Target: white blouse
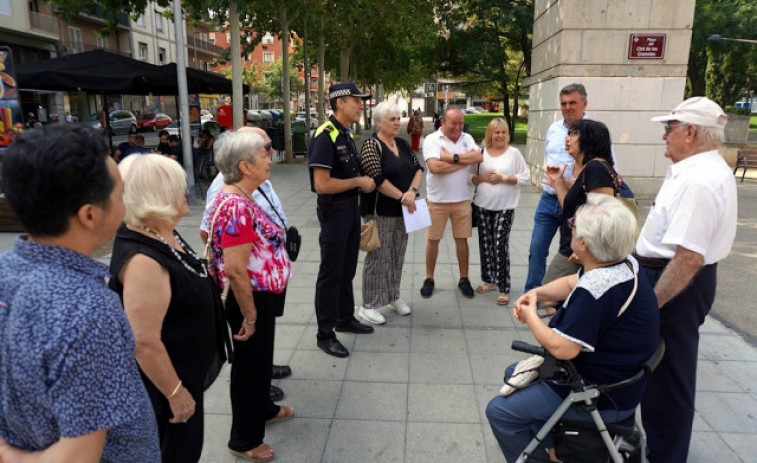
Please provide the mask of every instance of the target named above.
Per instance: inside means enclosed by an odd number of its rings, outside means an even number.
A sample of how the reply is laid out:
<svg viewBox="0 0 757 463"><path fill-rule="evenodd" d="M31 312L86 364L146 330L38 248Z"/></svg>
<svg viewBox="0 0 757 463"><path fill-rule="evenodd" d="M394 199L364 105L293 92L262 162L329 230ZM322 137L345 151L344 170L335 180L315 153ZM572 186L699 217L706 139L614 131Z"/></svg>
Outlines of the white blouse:
<svg viewBox="0 0 757 463"><path fill-rule="evenodd" d="M484 150L482 162L479 166L478 175L483 175L493 171L504 175L517 177L517 184L504 183L492 184L483 181L477 185L477 189L474 199L474 203L483 209L501 211L517 207L521 187L530 185L530 174L524 158L518 149L511 146L502 154L495 157L489 155L488 150Z"/></svg>

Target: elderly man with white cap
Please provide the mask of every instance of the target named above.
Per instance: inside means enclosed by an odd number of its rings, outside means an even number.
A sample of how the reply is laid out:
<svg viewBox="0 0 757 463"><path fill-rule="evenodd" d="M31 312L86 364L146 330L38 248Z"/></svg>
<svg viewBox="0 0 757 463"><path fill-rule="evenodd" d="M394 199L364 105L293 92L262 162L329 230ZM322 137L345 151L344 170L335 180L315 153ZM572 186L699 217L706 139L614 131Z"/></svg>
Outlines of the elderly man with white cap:
<svg viewBox="0 0 757 463"><path fill-rule="evenodd" d="M736 184L730 168L717 151L723 136L726 116L720 106L705 97L694 97L686 100L665 116L655 117L652 121L665 123L666 156L674 162L667 172L665 180L652 206L642 230L634 254L654 287L660 309L660 330L667 347L665 357L650 378L642 404L645 429L649 435L650 461L670 463L687 461L694 414L699 328L712 306L715 296L717 263L729 254L736 232L737 208Z"/></svg>

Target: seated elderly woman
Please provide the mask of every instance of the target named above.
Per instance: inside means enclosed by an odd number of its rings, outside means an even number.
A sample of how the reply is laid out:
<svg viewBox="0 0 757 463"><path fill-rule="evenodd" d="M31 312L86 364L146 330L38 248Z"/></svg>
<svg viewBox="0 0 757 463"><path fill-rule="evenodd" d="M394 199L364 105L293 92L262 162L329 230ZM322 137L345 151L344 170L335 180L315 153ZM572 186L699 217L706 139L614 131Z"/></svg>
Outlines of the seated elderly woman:
<svg viewBox="0 0 757 463"><path fill-rule="evenodd" d="M635 239L635 216L617 199L609 195L590 194L585 205L579 208L571 224L573 228L571 247L584 264L578 274L564 277L530 291L516 301L513 312L517 320L528 325L536 340L556 359L571 360L584 379L593 384L611 383L632 377L658 345L659 311L653 289L643 273L639 274L638 262L631 256ZM567 385L540 380L507 396L497 396L488 403L486 415L507 461L513 463L570 391ZM630 386L610 392L599 400L600 413L605 422L617 422L630 416L641 399L646 381L640 381ZM560 300L565 301L547 326L536 313L537 303L543 300ZM571 409L564 416L568 419L590 419L589 415ZM551 442L545 442L546 449L552 447Z"/></svg>
<svg viewBox="0 0 757 463"><path fill-rule="evenodd" d="M229 343L220 297L203 263L174 228L188 212L186 178L183 170L179 164L159 154L147 154L140 156L130 156L118 165L124 182L125 225L117 232L110 267L113 277L108 284L121 298L135 337L137 361L157 419L163 462L198 462L201 456L203 439L203 392L217 376L225 358L224 341Z"/></svg>
<svg viewBox="0 0 757 463"><path fill-rule="evenodd" d="M230 392L232 408L232 427L228 448L233 455L251 461L268 461L274 457L275 451L263 442L266 424L287 420L295 415L291 407L275 405L270 396L276 315L283 310L286 288L290 274L290 262L285 247L284 230L251 199L253 192L269 177L272 162L267 152L263 138L252 130L237 130L222 137L216 145L216 164L223 176L225 184L214 200L209 228L213 262L212 269L221 287L228 291L226 306L227 321L234 335L234 358L231 371Z"/></svg>

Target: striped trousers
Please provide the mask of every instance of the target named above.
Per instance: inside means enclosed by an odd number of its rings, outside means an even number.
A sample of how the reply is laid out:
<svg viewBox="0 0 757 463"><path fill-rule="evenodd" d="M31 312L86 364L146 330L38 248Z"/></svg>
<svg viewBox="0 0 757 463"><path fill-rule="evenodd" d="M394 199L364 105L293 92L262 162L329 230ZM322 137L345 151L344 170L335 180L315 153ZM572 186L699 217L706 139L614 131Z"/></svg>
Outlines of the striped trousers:
<svg viewBox="0 0 757 463"><path fill-rule="evenodd" d="M408 236L405 230L404 222L402 217L366 216L366 220L375 219L381 245L377 250L367 253L363 263L362 304L365 308L377 309L394 301L400 297L400 286L402 270L407 246Z"/></svg>

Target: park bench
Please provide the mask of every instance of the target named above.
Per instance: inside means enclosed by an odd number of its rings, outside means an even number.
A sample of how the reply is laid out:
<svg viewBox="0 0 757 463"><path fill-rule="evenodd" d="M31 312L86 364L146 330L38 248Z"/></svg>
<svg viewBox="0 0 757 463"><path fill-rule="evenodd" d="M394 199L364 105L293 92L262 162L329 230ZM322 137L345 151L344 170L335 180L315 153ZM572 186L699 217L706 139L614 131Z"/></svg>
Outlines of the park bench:
<svg viewBox="0 0 757 463"><path fill-rule="evenodd" d="M757 167L757 149L743 149L737 151L737 160L736 165L734 169L734 176L740 166L743 170L741 181L743 183L747 170L750 166Z"/></svg>

